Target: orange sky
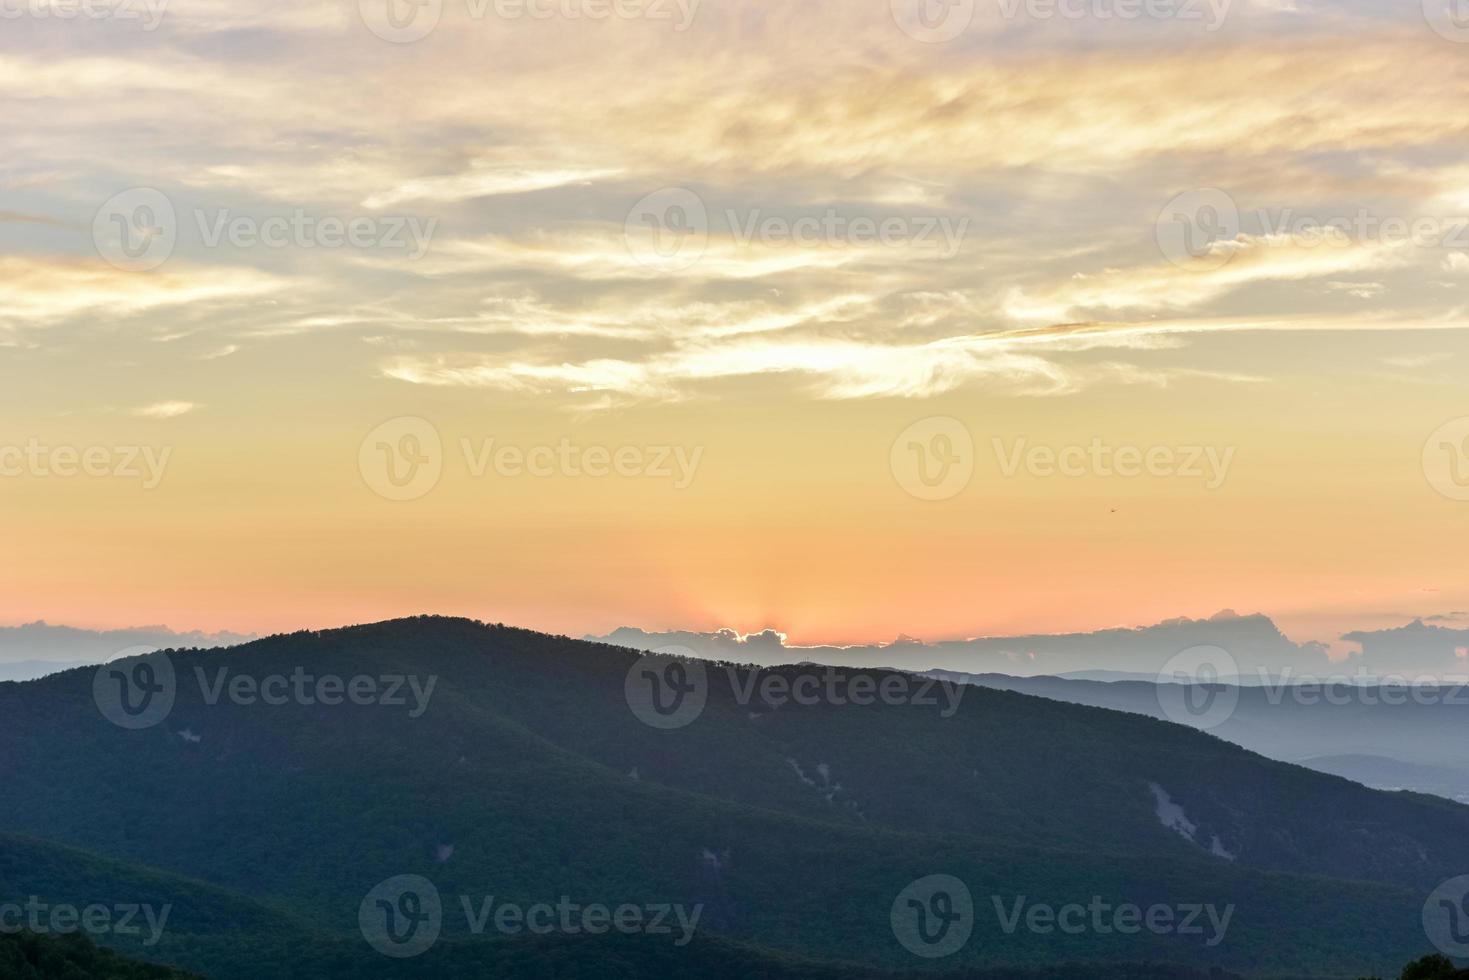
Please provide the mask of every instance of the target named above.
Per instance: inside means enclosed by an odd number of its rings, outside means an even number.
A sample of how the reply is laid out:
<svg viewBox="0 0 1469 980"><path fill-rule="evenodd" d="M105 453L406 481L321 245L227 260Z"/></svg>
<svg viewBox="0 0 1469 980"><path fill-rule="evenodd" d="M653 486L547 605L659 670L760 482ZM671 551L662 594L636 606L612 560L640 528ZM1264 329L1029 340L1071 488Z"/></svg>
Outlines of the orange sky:
<svg viewBox="0 0 1469 980"><path fill-rule="evenodd" d="M1469 608L1456 542L1469 528L1468 410L1465 376L1469 244L1461 103L1469 68L1457 39L1417 16L1237 3L1222 25L978 18L948 38L917 37L888 4L768 6L708 0L686 21L474 20L453 3L421 39L384 39L350 10L178 0L151 35L22 20L0 45L7 155L0 179L0 503L9 560L0 565L0 621L271 631L434 611L579 634L617 627L779 629L806 643L1081 630L1233 609L1269 613L1298 641Z"/></svg>

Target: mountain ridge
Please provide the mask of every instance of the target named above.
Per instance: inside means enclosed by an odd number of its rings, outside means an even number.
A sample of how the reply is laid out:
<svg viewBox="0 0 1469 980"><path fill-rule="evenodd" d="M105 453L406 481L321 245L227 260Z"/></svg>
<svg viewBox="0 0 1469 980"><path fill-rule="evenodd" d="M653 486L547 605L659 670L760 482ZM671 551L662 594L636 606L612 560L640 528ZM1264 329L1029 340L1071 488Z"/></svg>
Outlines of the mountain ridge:
<svg viewBox="0 0 1469 980"><path fill-rule="evenodd" d="M1008 692L969 690L949 718L942 705L741 702L740 691L772 679L798 681L812 669L704 664L710 680L703 714L679 731L655 730L635 716L626 689L638 652L461 619L421 617L326 631L299 631L224 650L169 651L179 687L169 715L147 730L123 731L100 714L88 669L0 687L0 773L11 799L0 826L220 885L289 914L297 926L353 943L359 901L379 882L402 873L426 876L448 895L492 894L523 903L562 894L611 903L636 899L704 904L710 936L778 953L907 969L918 966L895 940L888 921L894 897L906 884L941 870L970 884L980 901L975 941L945 965L963 969L1150 960L1261 973L1325 967L1343 974L1400 963L1422 952L1417 910L1442 867L1469 859L1469 808L1386 795L1257 756L1210 736L1135 715L1079 707ZM988 909L990 895L1061 904L1105 895L1110 902L1225 902L1239 906L1228 941L1211 948L1182 936L1047 936L1002 930ZM344 676L418 672L439 677L427 711L412 718L407 706L207 701L215 672L270 677L300 669ZM1193 840L1162 820L1152 783L1163 789L1195 828ZM445 923L445 948L482 945L462 924ZM912 675L834 668L836 678L897 682ZM1331 910L1330 923L1302 921L1300 909ZM1214 835L1236 860L1210 853ZM808 882L831 879L829 888L809 894ZM230 813L229 827L208 819L208 813Z"/></svg>

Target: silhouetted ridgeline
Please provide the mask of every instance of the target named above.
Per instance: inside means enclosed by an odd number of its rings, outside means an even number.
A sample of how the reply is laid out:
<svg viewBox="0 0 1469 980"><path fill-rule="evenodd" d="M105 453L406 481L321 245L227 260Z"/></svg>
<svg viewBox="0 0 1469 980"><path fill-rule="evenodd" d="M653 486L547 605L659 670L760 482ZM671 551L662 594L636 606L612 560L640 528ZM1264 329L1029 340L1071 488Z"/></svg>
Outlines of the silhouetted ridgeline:
<svg viewBox="0 0 1469 980"><path fill-rule="evenodd" d="M0 831L0 900L37 895L49 904L172 907L155 943L110 931L93 937L143 959L174 963L216 977L855 977L896 975L1021 976L983 970L1045 968L1047 977L1389 976L1427 948L1420 916L1426 897L1454 869L1469 868L1469 809L1433 798L1374 792L1338 778L1270 761L1215 738L1153 719L980 688L926 688L907 675L794 666L760 673L709 664L667 673L628 650L456 619L423 618L270 638L227 650L171 651L164 661L115 665L122 679L86 668L23 684L0 684ZM698 924L685 944L675 935L533 935L496 926L479 911L563 900L583 905L698 908ZM953 896L904 901L905 889L938 874L963 884L973 904L950 956L925 960L898 939L898 917L931 911L943 927ZM1060 930L1046 914L1098 904L1187 915L1199 928L1115 930L1113 910L1079 930ZM657 728L633 693L647 677L701 687L701 709L675 727ZM428 919L432 895L439 930L413 958L395 959L372 948L364 922L376 918L396 943ZM408 875L418 890L380 889ZM903 692L903 698L861 698L862 691ZM1211 928L1202 908L1229 913Z"/></svg>
<svg viewBox="0 0 1469 980"><path fill-rule="evenodd" d="M1314 681L1297 676L1293 683L1237 687L1237 704L1209 730L1211 734L1274 758L1352 779L1376 788L1429 792L1462 802L1469 800L1469 756L1463 751L1462 734L1469 725L1469 683L1412 684L1406 679L1390 679L1382 684L1360 685L1339 674ZM1097 680L931 671L929 676L1092 706L1165 718L1164 704L1178 704L1181 700L1174 684L1161 687L1153 680Z"/></svg>
<svg viewBox="0 0 1469 980"><path fill-rule="evenodd" d="M132 961L110 950L97 947L85 935L78 933L55 937L26 932L0 931L0 978L7 980L90 980L96 978L110 980L197 980L197 975L168 967Z"/></svg>

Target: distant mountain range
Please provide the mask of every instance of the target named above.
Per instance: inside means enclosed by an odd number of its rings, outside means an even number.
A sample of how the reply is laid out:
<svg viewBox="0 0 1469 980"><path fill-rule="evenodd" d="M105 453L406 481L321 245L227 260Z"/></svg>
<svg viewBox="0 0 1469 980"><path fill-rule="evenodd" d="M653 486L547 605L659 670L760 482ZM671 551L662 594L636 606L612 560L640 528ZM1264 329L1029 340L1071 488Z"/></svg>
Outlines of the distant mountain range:
<svg viewBox="0 0 1469 980"><path fill-rule="evenodd" d="M1339 775L1378 789L1408 789L1469 803L1469 755L1465 754L1464 732L1469 731L1469 683L1386 688L1342 683L1327 687L1313 683L1239 686L1238 699L1227 718L1209 728L1210 733L1268 757ZM1180 685L1158 685L1155 680L1094 680L1071 677L1014 677L1010 675L931 671L935 678L1188 723L1187 717L1173 717L1164 706L1183 703Z"/></svg>
<svg viewBox="0 0 1469 980"><path fill-rule="evenodd" d="M1237 663L1239 674L1224 679L1257 686L1265 678L1307 674L1317 676L1355 673L1451 676L1469 675L1469 628L1455 629L1437 622L1417 620L1396 629L1347 633L1341 639L1360 648L1347 662L1332 663L1322 643L1293 643L1265 614L1240 615L1227 610L1203 620L1180 618L1145 627L1108 629L1085 633L981 638L927 643L908 637L878 645L793 647L774 629L743 636L731 630L650 632L628 626L587 640L642 650L681 646L704 658L769 666L802 661L839 665L917 670L939 669L1018 676L1050 675L1102 680L1152 680L1170 658L1185 648L1215 645L1227 651ZM37 622L17 627L0 627L0 680L25 680L71 666L105 662L137 648L211 648L240 645L256 638L250 634L178 632L159 626L97 631ZM1464 619L1464 613L1436 618L1446 624Z"/></svg>
<svg viewBox="0 0 1469 980"><path fill-rule="evenodd" d="M33 679L74 665L103 663L141 648L158 649L172 647L209 648L238 645L253 640L255 636L229 633L176 632L160 625L100 631L55 625L38 621L20 626L0 627L0 681Z"/></svg>
<svg viewBox="0 0 1469 980"><path fill-rule="evenodd" d="M1211 645L1227 651L1239 668L1235 679L1250 685L1285 674L1323 676L1348 673L1427 675L1436 677L1469 675L1469 629L1454 629L1417 620L1398 629L1348 633L1341 639L1360 648L1347 662L1333 663L1322 643L1293 643L1265 614L1240 615L1226 610L1206 620L1176 619L1145 627L1071 634L988 637L927 643L906 636L882 645L792 647L774 630L744 636L731 630L650 632L629 626L587 640L646 650L681 646L701 657L769 665L799 661L856 666L884 666L906 670L942 669L972 673L1000 673L1014 676L1075 675L1121 679L1131 676L1151 680L1180 650Z"/></svg>
<svg viewBox="0 0 1469 980"><path fill-rule="evenodd" d="M28 660L11 663L0 663L0 681L23 681L36 679L66 670L88 665L88 661L58 661Z"/></svg>
<svg viewBox="0 0 1469 980"><path fill-rule="evenodd" d="M642 658L636 651L456 619L423 618L269 638L229 649L171 651L163 656L0 685L0 894L62 903L133 902L174 909L156 945L113 934L102 939L134 957L177 965L215 978L679 976L724 977L992 977L1145 978L1388 975L1427 949L1420 910L1445 876L1469 867L1469 809L1434 797L1376 792L1343 779L1266 759L1213 736L1150 718L976 686L942 688L887 670L740 667ZM477 933L459 898L499 901L660 904L701 910L695 937L684 947L655 936L517 936ZM973 937L938 962L915 957L897 936L903 894L936 874L961 881L974 896ZM1008 911L1094 904L1228 910L1228 929L1175 932L1005 928ZM370 946L364 916L399 907L371 896L405 874L429 881L445 901L440 940L415 958L383 957ZM336 700L261 698L301 677L343 679ZM172 699L146 726L114 709L155 710L126 689L127 678ZM344 699L360 677L402 693L402 701ZM661 712L697 689L699 712L674 727ZM808 701L779 694L813 689L828 692Z"/></svg>
<svg viewBox="0 0 1469 980"><path fill-rule="evenodd" d="M1374 788L1392 791L1405 790L1436 795L1469 805L1469 768L1425 766L1383 756L1346 754L1303 759L1300 764L1318 771L1334 774Z"/></svg>

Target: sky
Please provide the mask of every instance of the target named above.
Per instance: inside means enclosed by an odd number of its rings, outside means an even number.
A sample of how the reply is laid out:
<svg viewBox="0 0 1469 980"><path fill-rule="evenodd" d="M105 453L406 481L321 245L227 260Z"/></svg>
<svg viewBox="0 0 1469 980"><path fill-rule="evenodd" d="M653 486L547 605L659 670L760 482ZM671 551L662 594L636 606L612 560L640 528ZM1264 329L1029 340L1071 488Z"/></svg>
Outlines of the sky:
<svg viewBox="0 0 1469 980"><path fill-rule="evenodd" d="M703 0L171 0L0 0L0 502L8 561L0 562L0 621L267 633L436 611L579 635L631 624L650 630L777 629L799 644L1091 630L1234 610L1267 612L1298 642L1469 609L1460 546L1469 530L1469 168L1462 153L1469 130L1469 12L1449 0L1388 4L1266 0Z"/></svg>

